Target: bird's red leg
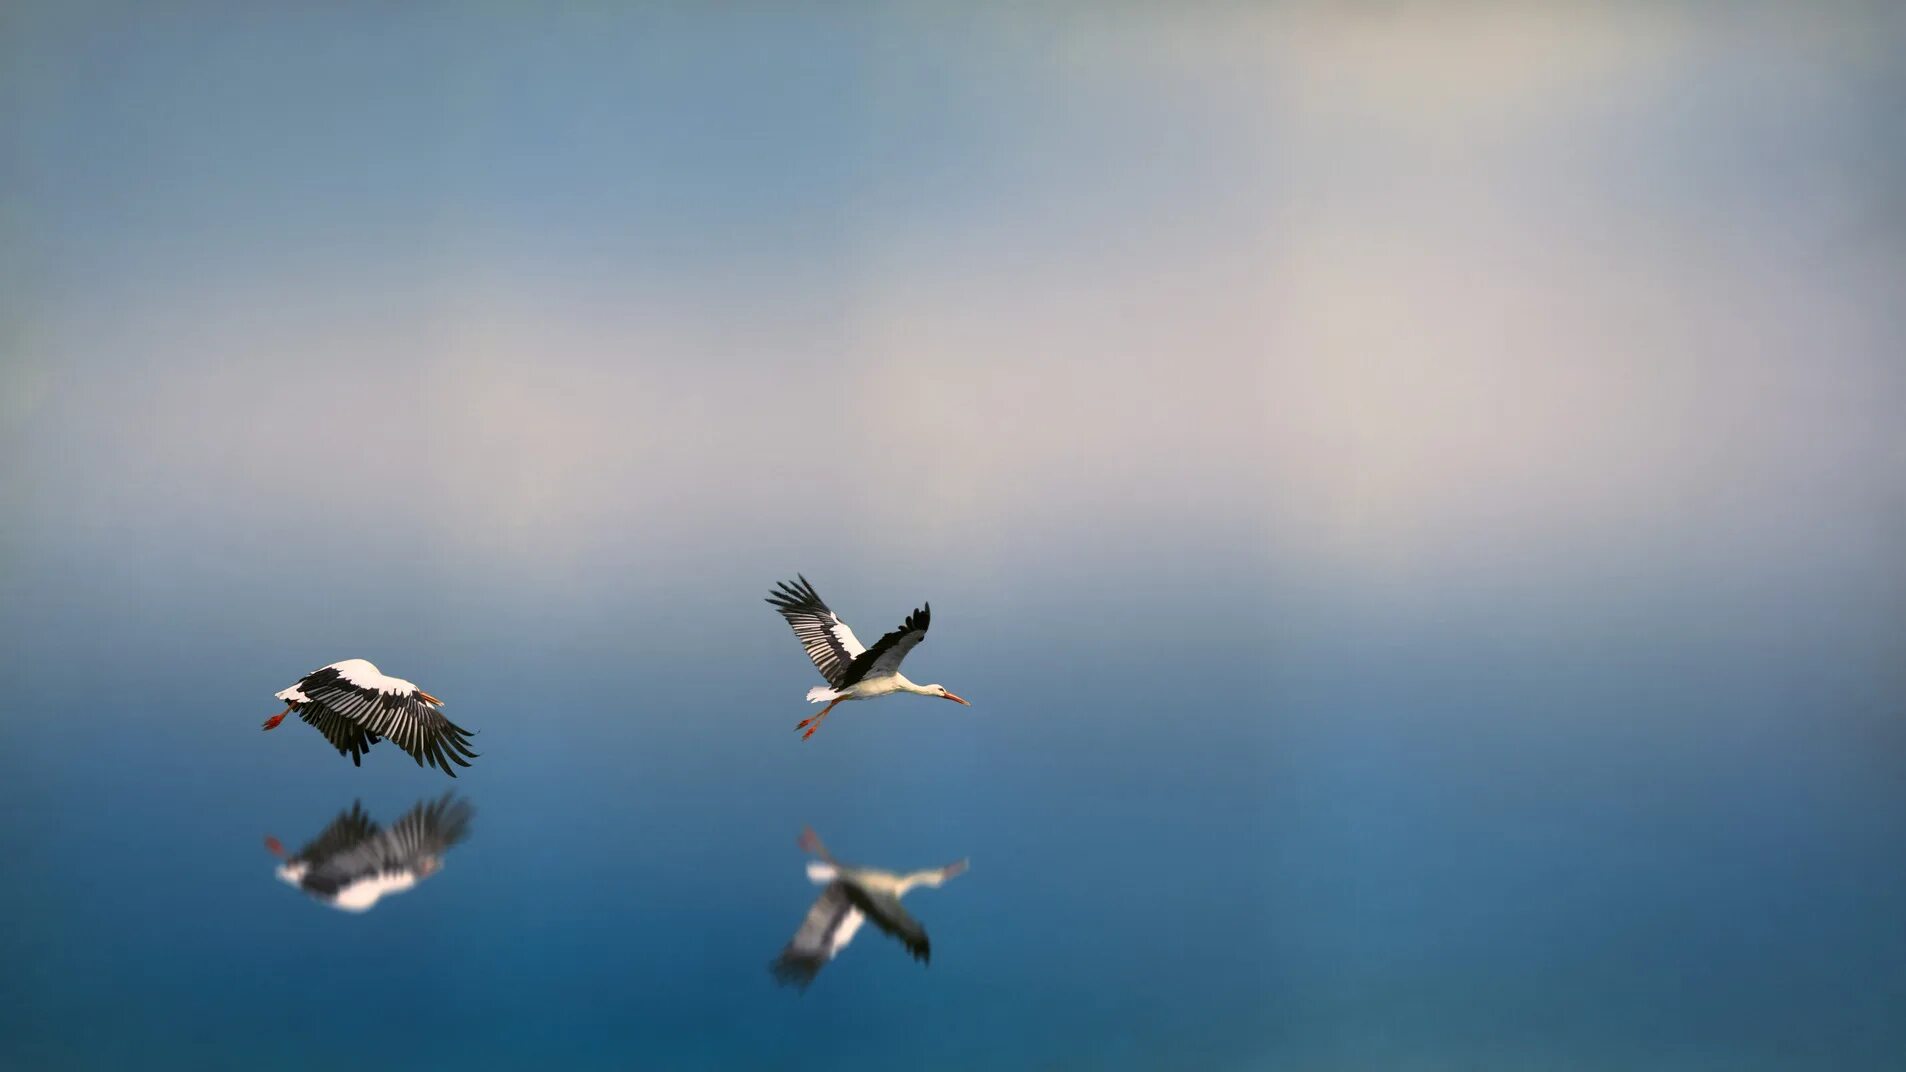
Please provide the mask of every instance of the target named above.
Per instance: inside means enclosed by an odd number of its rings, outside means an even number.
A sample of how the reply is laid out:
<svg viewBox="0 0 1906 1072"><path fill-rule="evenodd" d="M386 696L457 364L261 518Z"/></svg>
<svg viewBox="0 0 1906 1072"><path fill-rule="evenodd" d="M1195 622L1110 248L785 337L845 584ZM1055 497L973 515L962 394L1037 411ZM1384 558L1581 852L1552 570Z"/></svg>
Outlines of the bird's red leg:
<svg viewBox="0 0 1906 1072"><path fill-rule="evenodd" d="M284 848L277 838L268 835L265 839L265 846L269 852L278 857L283 858L285 854Z"/></svg>
<svg viewBox="0 0 1906 1072"><path fill-rule="evenodd" d="M262 725L262 729L268 731L274 729L282 722L285 717L295 709L295 705L287 707L285 711L266 720Z"/></svg>
<svg viewBox="0 0 1906 1072"><path fill-rule="evenodd" d="M828 704L824 709L815 716L803 720L797 724L797 729L807 728L802 738L804 740L812 736L829 712L841 701L837 699Z"/></svg>

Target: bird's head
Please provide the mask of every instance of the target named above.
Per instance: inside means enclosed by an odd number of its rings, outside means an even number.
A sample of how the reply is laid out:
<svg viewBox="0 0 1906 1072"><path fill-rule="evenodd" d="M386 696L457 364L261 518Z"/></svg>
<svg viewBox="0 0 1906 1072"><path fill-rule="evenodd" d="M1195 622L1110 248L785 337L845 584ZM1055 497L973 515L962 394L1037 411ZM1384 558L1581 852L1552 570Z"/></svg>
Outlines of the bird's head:
<svg viewBox="0 0 1906 1072"><path fill-rule="evenodd" d="M970 706L969 702L938 684L931 684L925 687L927 694L952 701L965 706Z"/></svg>

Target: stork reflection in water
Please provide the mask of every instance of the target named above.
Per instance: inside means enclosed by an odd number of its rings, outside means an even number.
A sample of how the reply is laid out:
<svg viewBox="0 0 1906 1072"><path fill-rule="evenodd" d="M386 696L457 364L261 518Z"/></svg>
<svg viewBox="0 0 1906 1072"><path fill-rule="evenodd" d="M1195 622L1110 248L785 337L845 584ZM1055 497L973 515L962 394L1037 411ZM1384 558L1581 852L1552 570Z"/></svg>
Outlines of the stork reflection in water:
<svg viewBox="0 0 1906 1072"><path fill-rule="evenodd" d="M266 849L283 859L276 876L329 906L348 912L366 912L385 895L405 891L441 870L446 851L466 838L474 808L450 793L435 800L421 801L389 828L380 828L356 802L310 842L289 857L276 837L266 838Z"/></svg>
<svg viewBox="0 0 1906 1072"><path fill-rule="evenodd" d="M917 886L937 887L967 869L968 861L963 859L945 867L901 873L843 864L834 858L811 828L804 828L799 845L818 859L807 864L808 879L825 887L795 934L769 969L779 982L805 988L834 956L844 949L866 920L872 920L878 928L901 942L922 964L930 960L930 945L925 929L900 905L900 897Z"/></svg>

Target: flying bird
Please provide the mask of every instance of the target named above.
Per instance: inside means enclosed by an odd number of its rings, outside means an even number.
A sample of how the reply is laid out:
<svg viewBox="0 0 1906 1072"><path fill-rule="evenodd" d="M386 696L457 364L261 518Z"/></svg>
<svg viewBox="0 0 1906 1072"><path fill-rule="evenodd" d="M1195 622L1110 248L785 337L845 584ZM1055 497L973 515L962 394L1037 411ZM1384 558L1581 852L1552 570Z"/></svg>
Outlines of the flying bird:
<svg viewBox="0 0 1906 1072"><path fill-rule="evenodd" d="M968 702L938 684L919 685L899 673L899 666L908 653L924 639L930 623L930 603L911 613L900 627L882 636L871 648L865 648L842 620L824 603L803 575L795 582L781 582L766 600L786 619L828 685L811 688L806 697L809 703L827 702L822 712L797 724L797 730L804 729L803 740L811 737L834 707L842 701L871 699L899 691L941 698L968 706Z"/></svg>
<svg viewBox="0 0 1906 1072"><path fill-rule="evenodd" d="M778 982L804 989L830 960L845 948L866 920L871 919L879 929L901 941L916 960L926 963L930 960L930 944L924 928L900 906L900 898L915 886L937 887L968 868L966 859L944 867L901 874L837 862L811 828L804 828L799 845L820 859L807 863L809 881L826 886L787 946L769 968Z"/></svg>
<svg viewBox="0 0 1906 1072"><path fill-rule="evenodd" d="M341 753L361 767L361 757L377 742L388 737L423 766L426 762L454 778L456 773L451 764L467 767L478 754L469 749L470 732L447 720L438 709L443 702L407 680L385 676L367 660L351 659L335 663L308 674L291 687L274 694L289 707L262 723L265 731L273 730L292 712L319 731Z"/></svg>
<svg viewBox="0 0 1906 1072"><path fill-rule="evenodd" d="M361 913L372 908L384 895L404 891L440 870L444 853L465 838L474 809L450 793L436 800L419 802L389 829L380 829L356 802L306 845L289 858L276 838L267 837L266 848L283 860L276 877L338 910Z"/></svg>

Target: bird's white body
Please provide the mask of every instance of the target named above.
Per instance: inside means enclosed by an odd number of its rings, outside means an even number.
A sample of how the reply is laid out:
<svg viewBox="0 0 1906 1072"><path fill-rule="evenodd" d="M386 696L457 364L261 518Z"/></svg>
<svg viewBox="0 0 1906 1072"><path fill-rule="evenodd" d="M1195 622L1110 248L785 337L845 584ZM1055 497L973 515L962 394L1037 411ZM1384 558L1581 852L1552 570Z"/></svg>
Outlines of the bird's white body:
<svg viewBox="0 0 1906 1072"><path fill-rule="evenodd" d="M940 693L913 682L900 674L894 673L875 677L865 678L843 689L838 690L828 686L818 686L808 691L807 700L811 703L873 699L899 692L905 692L939 697Z"/></svg>
<svg viewBox="0 0 1906 1072"><path fill-rule="evenodd" d="M814 861L807 864L807 873L811 882L822 886L841 877L870 892L899 898L917 886L939 887L946 878L944 867L900 874L871 868L844 867L835 863Z"/></svg>
<svg viewBox="0 0 1906 1072"><path fill-rule="evenodd" d="M416 694L418 686L410 681L385 675L379 671L375 665L364 659L349 659L321 668L335 671L346 682L363 690L401 695ZM275 694L277 699L290 703L305 703L310 699L295 685Z"/></svg>
<svg viewBox="0 0 1906 1072"><path fill-rule="evenodd" d="M367 912L385 895L406 891L417 885L418 877L414 871L406 871L370 875L341 887L334 897L320 899L326 904L339 910L357 913ZM288 862L277 869L277 878L294 887L300 886L309 866L302 862Z"/></svg>

